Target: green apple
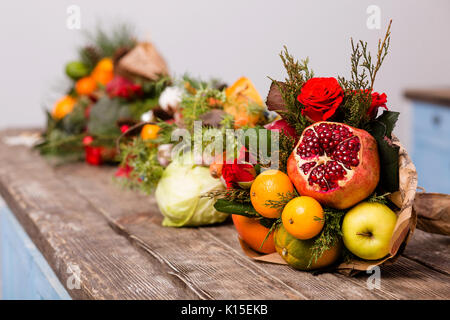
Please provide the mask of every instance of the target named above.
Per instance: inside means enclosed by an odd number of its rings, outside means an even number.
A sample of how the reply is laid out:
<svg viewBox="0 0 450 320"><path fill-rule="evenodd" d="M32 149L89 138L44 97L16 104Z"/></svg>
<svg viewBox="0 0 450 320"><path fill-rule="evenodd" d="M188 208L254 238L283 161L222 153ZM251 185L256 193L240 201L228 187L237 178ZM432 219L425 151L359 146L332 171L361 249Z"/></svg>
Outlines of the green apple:
<svg viewBox="0 0 450 320"><path fill-rule="evenodd" d="M382 258L388 254L390 249L390 242L397 220L397 216L390 208L383 204L377 203L362 202L347 212L343 219L342 228L344 245L354 254L362 259L371 260L377 260Z"/></svg>

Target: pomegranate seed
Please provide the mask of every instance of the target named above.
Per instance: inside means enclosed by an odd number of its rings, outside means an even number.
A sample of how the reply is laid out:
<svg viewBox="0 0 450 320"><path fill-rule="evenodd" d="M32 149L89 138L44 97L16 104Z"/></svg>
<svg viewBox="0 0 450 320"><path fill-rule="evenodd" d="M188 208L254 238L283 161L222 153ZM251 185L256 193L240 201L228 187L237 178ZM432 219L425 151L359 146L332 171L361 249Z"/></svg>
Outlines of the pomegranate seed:
<svg viewBox="0 0 450 320"><path fill-rule="evenodd" d="M359 165L358 153L360 149L361 145L358 137L353 135L351 131L346 127L338 124L332 124L322 123L313 128L306 130L300 143L297 149L297 154L304 159L325 155L328 159L325 163L317 166L317 162L313 161L302 164L300 168L305 175L309 174L308 183L311 185L315 184L319 186L320 190L325 191L334 189L338 187L337 181L344 179L347 172L344 168L351 170L351 168Z"/></svg>

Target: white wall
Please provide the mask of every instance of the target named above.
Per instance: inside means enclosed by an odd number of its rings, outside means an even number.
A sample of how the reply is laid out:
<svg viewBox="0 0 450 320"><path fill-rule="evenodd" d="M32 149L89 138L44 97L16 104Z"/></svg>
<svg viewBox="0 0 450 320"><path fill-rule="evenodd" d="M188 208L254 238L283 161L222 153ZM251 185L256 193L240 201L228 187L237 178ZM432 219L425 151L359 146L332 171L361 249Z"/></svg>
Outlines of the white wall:
<svg viewBox="0 0 450 320"><path fill-rule="evenodd" d="M217 76L230 83L242 75L250 77L262 94L266 95L270 82L266 76L282 79L284 75L278 54L285 43L296 58L310 57L312 66L318 76L349 75L350 37L367 40L375 47L377 39L383 34L389 18L393 19L391 51L377 80L376 90L388 93L389 108L403 112L397 134L409 146L409 103L401 96L405 87L421 87L449 85L450 63L450 44L448 36L450 29L450 0L419 1L402 0L289 1L233 0L221 1L205 0L175 1L100 0L92 1L44 1L2 0L0 6L0 71L0 127L29 126L40 126L44 125L43 105L55 101L55 92L64 82L63 66L67 61L76 57L75 48L83 43L82 32L66 29L67 7L72 3L81 7L82 29L91 29L99 19L108 25L118 21L132 21L141 37L151 37L168 61L172 71L179 75L186 71L204 77ZM366 26L366 9L371 3L381 7L382 30L369 30Z"/></svg>

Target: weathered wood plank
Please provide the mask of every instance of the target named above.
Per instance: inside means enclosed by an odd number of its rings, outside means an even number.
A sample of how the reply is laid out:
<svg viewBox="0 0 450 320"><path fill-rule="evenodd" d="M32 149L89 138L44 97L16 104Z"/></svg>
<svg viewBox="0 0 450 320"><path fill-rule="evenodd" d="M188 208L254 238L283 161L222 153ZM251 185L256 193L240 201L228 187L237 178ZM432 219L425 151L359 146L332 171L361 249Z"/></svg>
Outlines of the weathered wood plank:
<svg viewBox="0 0 450 320"><path fill-rule="evenodd" d="M403 253L404 256L417 262L445 274L450 275L450 237L448 236L429 233L416 229L411 240Z"/></svg>
<svg viewBox="0 0 450 320"><path fill-rule="evenodd" d="M161 216L152 197L142 195L136 196L135 192L119 189L111 183L111 176L105 169L99 172L97 168L73 165L62 168L60 172L62 177L82 194L86 196L93 205L100 210L115 228L122 231L132 241L141 247L163 264L171 268L171 272L202 297L206 299L307 299L304 294L279 280L276 276L269 273L245 257L238 255L205 230L209 228L166 228L161 226ZM95 179L88 179L95 173ZM119 197L121 201L113 201Z"/></svg>
<svg viewBox="0 0 450 320"><path fill-rule="evenodd" d="M58 177L53 170L37 155L22 147L7 146L0 141L0 193L55 272L62 283L67 289L67 278L72 275L66 271L70 263L80 266L81 289L67 290L73 298L84 299L183 299L187 298L196 299L200 298L196 293L184 286L178 278L167 273L154 258L144 254L130 244L127 239L113 231L103 217L90 203L78 195L76 191Z"/></svg>
<svg viewBox="0 0 450 320"><path fill-rule="evenodd" d="M285 282L300 282L303 287L310 291L311 299L315 299L322 297L336 296L347 299L369 299L375 296L379 299L423 299L428 298L447 299L450 295L450 277L430 269L418 263L402 257L395 262L395 264L381 267L381 288L370 290L367 285L367 281L370 274L363 273L356 277L351 278L337 273L313 276L309 273L301 272L292 269L285 266L277 266L263 263L259 264L269 272L276 274L278 278ZM236 239L236 234L232 235L229 231L218 227L209 229L218 237L239 251L239 245ZM326 285L322 285L322 280L326 281ZM329 290L336 290L330 294ZM310 281L307 276L312 277Z"/></svg>
<svg viewBox="0 0 450 320"><path fill-rule="evenodd" d="M402 257L392 265L382 267L381 289L368 290L366 282L368 275L362 274L354 278L328 273L315 276L310 273L300 272L283 265L275 265L256 262L245 256L240 248L234 228L231 224L204 228L165 228L160 225L162 218L152 197L120 188L112 182L113 168L90 167L83 164L72 164L55 169L48 166L44 160L24 147L10 147L1 143L1 138L4 133L0 133L0 192L55 271L64 285L68 275L66 271L68 263L78 263L82 271L82 290L69 292L74 298L183 299L446 299L450 296L448 237L427 234L417 231Z"/></svg>
<svg viewBox="0 0 450 320"><path fill-rule="evenodd" d="M219 226L197 229L178 229L164 228L160 226L161 217L154 203L153 198L118 189L110 183L111 179L109 173L105 171L97 172L95 181L91 181L86 188L86 182L94 173L95 168L91 168L84 166L78 166L74 168L68 167L64 168L64 175L69 183L75 183L74 188L87 195L91 195L91 199L96 207L103 207L103 211L112 224L117 226L153 255L158 255L162 259L167 259L166 263L173 264L177 269L187 267L184 263L193 265L194 270L197 264L208 264L211 268L215 268L216 258L210 260L210 255L221 257L218 249L214 244L214 250L208 251L214 242L219 242L230 251L230 259L234 259L238 256L243 258L253 271L257 270L268 273L281 282L301 293L309 299L345 299L381 299L385 298L404 299L408 298L415 299L430 297L444 299L448 296L449 282L450 278L407 259L401 259L397 266L384 266L382 270L384 287L380 290L370 290L367 286L367 279L369 275L363 275L354 279L350 279L341 275L328 273L315 276L310 273L299 272L285 266L258 263L250 260L242 253L237 240L237 234L232 226ZM176 249L167 244L163 247L155 247L155 235L162 238L158 243L173 242ZM201 277L190 280L197 286L208 286L208 283L201 283ZM204 250L208 253L206 258L193 253ZM182 241L189 241L195 236L195 242L185 246ZM409 274L416 274L421 275L417 279L411 280ZM120 203L113 201L116 197L121 197ZM203 234L211 235L210 242ZM206 248L201 246L202 243L210 243ZM220 282L220 274L215 274L216 279ZM403 274L403 270L411 270L407 275ZM106 208L107 203L117 208ZM204 270L208 277L213 275ZM190 277L182 273L181 277ZM242 282L248 281L243 277ZM177 265L177 260L182 262ZM185 249L178 251L180 247Z"/></svg>

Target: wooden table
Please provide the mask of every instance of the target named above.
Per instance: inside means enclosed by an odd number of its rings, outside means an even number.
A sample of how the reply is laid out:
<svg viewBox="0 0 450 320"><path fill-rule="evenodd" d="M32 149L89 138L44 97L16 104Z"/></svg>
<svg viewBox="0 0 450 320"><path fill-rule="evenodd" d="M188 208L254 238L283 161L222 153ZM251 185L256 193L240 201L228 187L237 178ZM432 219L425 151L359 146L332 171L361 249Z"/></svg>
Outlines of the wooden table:
<svg viewBox="0 0 450 320"><path fill-rule="evenodd" d="M237 234L230 223L212 227L194 228L166 228L161 226L162 218L152 197L122 189L112 181L113 167L94 167L79 163L54 168L34 151L24 146L8 146L3 141L4 137L17 134L17 130L0 132L0 192L8 206L72 298L77 299L450 299L450 237L430 234L417 230L403 255L394 264L381 267L381 289L369 289L367 285L368 274L350 277L335 273L313 274L294 270L287 266L261 263L253 261L243 254L237 239ZM68 289L67 280L71 275L66 270L71 263L80 267L80 289Z"/></svg>

